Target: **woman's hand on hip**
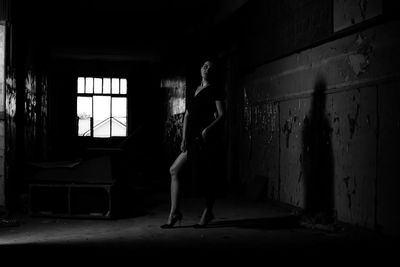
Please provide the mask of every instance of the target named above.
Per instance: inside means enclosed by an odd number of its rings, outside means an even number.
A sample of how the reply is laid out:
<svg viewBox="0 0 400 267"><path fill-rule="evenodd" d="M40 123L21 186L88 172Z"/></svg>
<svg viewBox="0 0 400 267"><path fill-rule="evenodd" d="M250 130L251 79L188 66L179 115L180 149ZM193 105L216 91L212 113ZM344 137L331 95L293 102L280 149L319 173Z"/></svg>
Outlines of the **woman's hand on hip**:
<svg viewBox="0 0 400 267"><path fill-rule="evenodd" d="M202 132L202 138L205 143L208 137L208 128L205 128Z"/></svg>

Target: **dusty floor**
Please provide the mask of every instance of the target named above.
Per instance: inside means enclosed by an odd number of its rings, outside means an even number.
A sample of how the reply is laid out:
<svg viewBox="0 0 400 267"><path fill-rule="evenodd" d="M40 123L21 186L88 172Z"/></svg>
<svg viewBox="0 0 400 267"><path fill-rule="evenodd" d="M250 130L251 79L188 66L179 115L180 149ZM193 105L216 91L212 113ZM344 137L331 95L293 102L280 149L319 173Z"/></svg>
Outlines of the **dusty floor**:
<svg viewBox="0 0 400 267"><path fill-rule="evenodd" d="M326 263L350 257L356 260L388 260L395 255L396 240L368 231L351 227L340 228L336 231L330 232L300 227L298 223L298 217L293 215L291 210L276 204L265 202L254 202L233 200L228 198L219 199L215 207L216 220L205 229L195 229L191 226L198 221L202 208L203 200L196 198L183 198L182 209L184 216L181 226L166 230L158 227L166 221L169 206L168 195L157 192L146 192L134 206L141 206L143 209L136 208L137 214L123 218L107 220L101 219L78 219L39 217L31 217L25 214L18 215L19 227L0 227L0 258L11 257L15 260L42 260L57 255L60 262L84 258L96 261L101 261L120 259L156 261L164 261L168 265L181 265L181 259L187 257L194 263L204 262L207 264L209 257L227 262L245 261L252 264L259 257L269 261L277 259L281 262L285 260L294 261L300 259L314 263L316 258L322 258Z"/></svg>

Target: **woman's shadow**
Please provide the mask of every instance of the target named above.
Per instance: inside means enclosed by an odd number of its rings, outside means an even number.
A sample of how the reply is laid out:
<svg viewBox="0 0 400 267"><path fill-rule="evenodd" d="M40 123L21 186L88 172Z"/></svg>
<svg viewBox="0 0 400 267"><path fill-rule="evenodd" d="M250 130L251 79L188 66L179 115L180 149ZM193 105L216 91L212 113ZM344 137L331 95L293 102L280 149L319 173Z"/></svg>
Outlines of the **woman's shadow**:
<svg viewBox="0 0 400 267"><path fill-rule="evenodd" d="M302 169L304 177L304 211L305 215L315 218L324 219L315 223L330 223L334 216L334 163L331 137L332 129L330 122L326 115L326 82L323 76L319 75L316 80L312 97L311 109L309 115L305 117L302 135Z"/></svg>

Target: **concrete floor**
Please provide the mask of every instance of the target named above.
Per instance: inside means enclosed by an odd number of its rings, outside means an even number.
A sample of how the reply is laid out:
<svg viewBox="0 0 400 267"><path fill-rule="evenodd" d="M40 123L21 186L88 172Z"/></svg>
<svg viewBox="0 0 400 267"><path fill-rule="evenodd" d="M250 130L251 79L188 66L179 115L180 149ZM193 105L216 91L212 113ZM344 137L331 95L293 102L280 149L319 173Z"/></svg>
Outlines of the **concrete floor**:
<svg viewBox="0 0 400 267"><path fill-rule="evenodd" d="M173 229L160 229L160 225L165 223L168 214L169 204L168 194L160 192L142 192L141 199L135 203L143 209L136 208L136 214L126 218L108 220L98 219L79 219L32 217L22 214L17 218L21 224L17 227L0 227L0 259L11 257L15 260L36 260L41 261L56 254L61 262L85 259L103 262L107 260L123 259L128 260L144 259L148 262L157 261L182 263L181 258L189 258L192 263L206 262L212 256L214 261L221 260L222 263L244 261L252 264L258 257L269 262L276 259L280 262L304 260L310 263L316 263L317 258L323 259L326 263L350 257L356 260L387 260L396 255L395 245L397 244L395 239L381 236L373 232L343 225L338 231L330 232L300 227L296 216L286 207L272 203L233 200L229 198L218 199L215 208L216 220L205 229L195 229L191 226L198 221L202 208L203 200L199 198L184 198L182 204L183 220L181 226ZM27 259L24 255L30 255Z"/></svg>

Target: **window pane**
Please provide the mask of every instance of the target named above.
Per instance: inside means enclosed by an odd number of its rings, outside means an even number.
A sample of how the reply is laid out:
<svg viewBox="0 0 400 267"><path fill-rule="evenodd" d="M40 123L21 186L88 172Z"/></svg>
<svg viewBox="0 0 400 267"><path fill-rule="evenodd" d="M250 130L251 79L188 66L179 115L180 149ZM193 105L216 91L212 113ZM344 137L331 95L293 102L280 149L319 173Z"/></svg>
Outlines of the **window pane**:
<svg viewBox="0 0 400 267"><path fill-rule="evenodd" d="M119 79L115 78L113 78L112 81L112 93L115 94L119 94Z"/></svg>
<svg viewBox="0 0 400 267"><path fill-rule="evenodd" d="M86 91L84 92L89 93L93 93L93 78L86 78Z"/></svg>
<svg viewBox="0 0 400 267"><path fill-rule="evenodd" d="M127 111L127 99L125 98L119 97L116 97L112 98L112 118L113 116L112 123L112 136L126 136L127 134L127 121L126 117Z"/></svg>
<svg viewBox="0 0 400 267"><path fill-rule="evenodd" d="M102 92L102 79L100 78L95 78L94 81L94 93L101 94Z"/></svg>
<svg viewBox="0 0 400 267"><path fill-rule="evenodd" d="M110 137L110 105L111 97L109 96L94 96L93 99L93 122L93 136L96 137Z"/></svg>
<svg viewBox="0 0 400 267"><path fill-rule="evenodd" d="M126 94L127 92L127 80L125 79L121 79L120 82L120 93L122 94Z"/></svg>
<svg viewBox="0 0 400 267"><path fill-rule="evenodd" d="M111 79L107 78L104 78L103 81L103 92L104 94L108 94L112 91L110 89L111 87Z"/></svg>
<svg viewBox="0 0 400 267"><path fill-rule="evenodd" d="M84 93L84 79L83 77L79 77L78 80L78 93Z"/></svg>
<svg viewBox="0 0 400 267"><path fill-rule="evenodd" d="M90 128L90 119L92 116L92 98L90 97L78 97L77 102L77 106L78 126L78 136L89 136L91 135Z"/></svg>

